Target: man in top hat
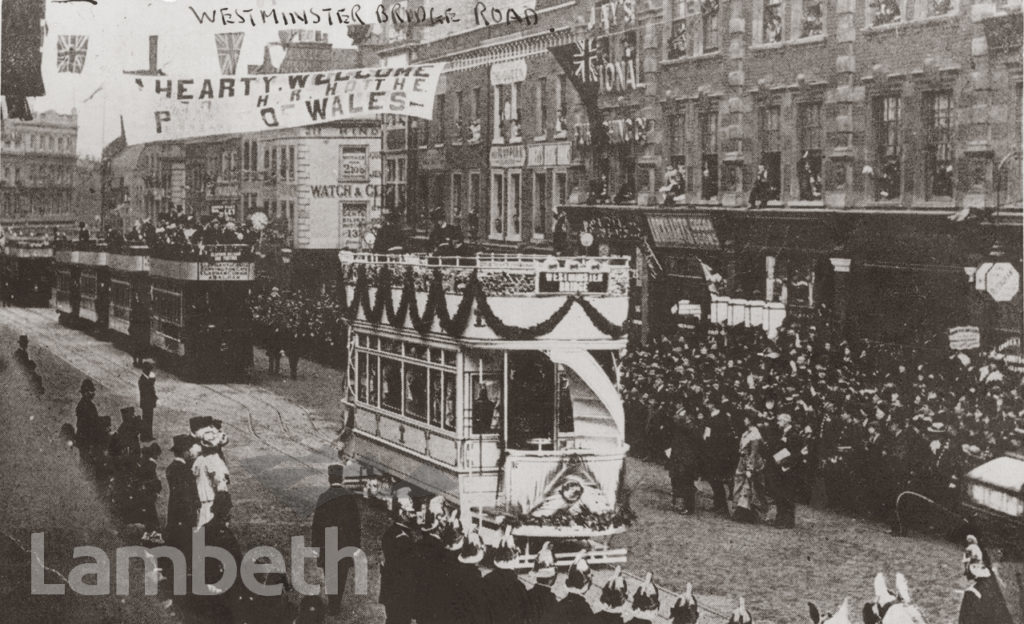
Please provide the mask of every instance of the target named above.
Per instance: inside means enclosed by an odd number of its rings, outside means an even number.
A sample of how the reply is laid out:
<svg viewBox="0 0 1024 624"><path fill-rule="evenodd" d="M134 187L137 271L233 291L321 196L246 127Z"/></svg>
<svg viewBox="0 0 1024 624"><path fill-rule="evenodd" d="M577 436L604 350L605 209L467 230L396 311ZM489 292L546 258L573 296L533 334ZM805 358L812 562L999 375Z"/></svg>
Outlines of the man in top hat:
<svg viewBox="0 0 1024 624"><path fill-rule="evenodd" d="M525 586L519 581L515 566L520 553L511 534L511 526L506 526L505 531L493 553L494 570L483 579L482 591L490 612L490 623L495 624L521 624L526 618L528 601Z"/></svg>
<svg viewBox="0 0 1024 624"><path fill-rule="evenodd" d="M439 535L442 549L440 559L432 572L439 580L436 584L433 600L435 621L454 624L472 621L461 613L460 602L465 599L455 583L461 564L458 559L459 552L465 543L465 535L463 534L457 509L445 521Z"/></svg>
<svg viewBox="0 0 1024 624"><path fill-rule="evenodd" d="M166 468L165 473L168 486L168 495L166 521L164 536L166 544L181 551L186 556L186 567L191 559L191 544L192 530L196 523L200 506L195 478L192 473L191 464L199 453L199 446L191 435L184 434L174 436L171 451L175 457Z"/></svg>
<svg viewBox="0 0 1024 624"><path fill-rule="evenodd" d="M701 436L704 454L702 462L703 477L709 484L713 493L713 512L729 515L727 502L731 493L729 488L737 460L737 450L739 446L739 438L735 433L728 414L723 410L729 403L725 403L721 409L713 405Z"/></svg>
<svg viewBox="0 0 1024 624"><path fill-rule="evenodd" d="M772 457L770 476L771 491L777 507L776 526L783 528L794 528L797 491L800 483L805 456L807 455L807 447L799 432L793 425L791 415L781 412L776 419L778 428L770 449Z"/></svg>
<svg viewBox="0 0 1024 624"><path fill-rule="evenodd" d="M682 514L688 515L697 513L696 500L696 481L700 462L702 441L695 418L684 407L676 411L672 422L668 467L671 479L673 507ZM680 509L680 498L682 505Z"/></svg>
<svg viewBox="0 0 1024 624"><path fill-rule="evenodd" d="M585 596L592 584L592 573L588 561L579 555L570 568L565 582L568 593L560 602L556 611L555 621L567 624L582 624L590 622L594 614Z"/></svg>
<svg viewBox="0 0 1024 624"><path fill-rule="evenodd" d="M361 547L361 528L359 496L343 486L344 468L341 464L333 464L328 467L329 488L319 496L312 522L312 546L319 549L317 564L324 572L328 590L328 612L333 615L340 614L342 599L349 571L352 566L352 558L344 557L331 569L326 569L325 548L328 543L328 531L335 530L337 534L336 548ZM336 592L332 583L332 577L337 579Z"/></svg>
<svg viewBox="0 0 1024 624"><path fill-rule="evenodd" d="M384 558L381 571L379 602L384 605L386 614L386 624L409 624L415 615L416 581L413 559L415 547L418 537L415 527L415 508L411 496L411 488L403 487L395 491L395 516L393 524L386 529L381 539L381 550Z"/></svg>
<svg viewBox="0 0 1024 624"><path fill-rule="evenodd" d="M147 360L141 363L141 374L138 380L138 386L142 418L140 435L143 442L149 442L153 440L153 415L157 400L155 385L156 378L153 363Z"/></svg>
<svg viewBox="0 0 1024 624"><path fill-rule="evenodd" d="M534 585L527 592L527 624L558 624L553 619L558 605L558 601L552 590L557 574L557 570L550 542L545 542L537 555L533 568Z"/></svg>
<svg viewBox="0 0 1024 624"><path fill-rule="evenodd" d="M14 358L16 362L23 365L27 365L30 359L27 351L29 340L25 334L18 337L18 347L14 353Z"/></svg>

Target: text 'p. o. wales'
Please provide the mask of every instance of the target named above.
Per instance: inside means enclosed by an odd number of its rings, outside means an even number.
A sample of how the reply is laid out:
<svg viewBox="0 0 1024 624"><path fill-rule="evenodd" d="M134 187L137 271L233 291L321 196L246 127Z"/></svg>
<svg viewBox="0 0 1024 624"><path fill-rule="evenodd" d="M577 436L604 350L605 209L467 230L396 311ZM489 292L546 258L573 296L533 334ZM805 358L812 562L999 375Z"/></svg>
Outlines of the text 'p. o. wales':
<svg viewBox="0 0 1024 624"><path fill-rule="evenodd" d="M178 77L126 75L124 116L126 137L132 143L138 143L233 133L290 128L348 119L366 118L382 114L405 115L430 119L433 113L433 101L444 64L425 64L403 67L359 69L307 73L204 77Z"/></svg>

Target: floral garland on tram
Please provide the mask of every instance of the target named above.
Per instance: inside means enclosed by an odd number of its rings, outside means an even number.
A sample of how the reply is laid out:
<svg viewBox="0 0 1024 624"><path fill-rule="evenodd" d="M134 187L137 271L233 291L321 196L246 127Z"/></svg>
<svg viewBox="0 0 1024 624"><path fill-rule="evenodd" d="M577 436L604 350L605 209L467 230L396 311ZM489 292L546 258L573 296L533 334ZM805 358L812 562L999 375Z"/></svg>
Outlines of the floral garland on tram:
<svg viewBox="0 0 1024 624"><path fill-rule="evenodd" d="M346 319L354 320L361 309L367 322L378 324L385 320L394 327L403 327L408 316L415 329L421 333L429 332L435 319L439 319L442 330L451 337L459 338L467 327L474 300L481 316L499 337L509 340L525 340L534 339L551 332L566 316L574 305L579 305L598 330L613 338L622 337L632 317L632 305L624 325L616 325L610 321L586 299L578 295L569 295L560 307L548 318L531 326L519 327L506 324L494 312L489 303L486 284L482 283L475 270L455 279L451 290L461 292L462 298L453 316L448 309L446 299L445 275L436 267L428 284L410 267L404 272L402 293L396 309L393 299L393 287L396 278L387 266L368 272L364 266L355 268L353 297L350 301L343 300L340 306ZM416 300L416 293L425 289L429 293L422 313ZM376 286L376 292L371 303L369 289ZM339 289L341 298L347 296L345 289ZM347 282L353 277L349 273Z"/></svg>

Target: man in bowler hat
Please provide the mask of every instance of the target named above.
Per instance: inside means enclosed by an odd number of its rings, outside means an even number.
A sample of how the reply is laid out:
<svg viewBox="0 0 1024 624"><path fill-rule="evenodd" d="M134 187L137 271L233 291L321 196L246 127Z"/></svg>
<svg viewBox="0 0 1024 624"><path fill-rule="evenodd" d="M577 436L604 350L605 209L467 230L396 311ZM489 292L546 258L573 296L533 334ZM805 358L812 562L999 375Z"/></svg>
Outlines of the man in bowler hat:
<svg viewBox="0 0 1024 624"><path fill-rule="evenodd" d="M334 615L340 614L342 597L352 561L351 557L343 557L331 571L326 568L325 547L328 543L327 534L329 530L337 530L337 548L354 547L358 549L361 545L361 532L359 496L343 486L344 468L340 463L328 466L328 479L330 486L318 499L312 522L312 546L319 549L318 566L323 569L326 580L332 574L337 574L337 592L331 593L332 585L328 581L328 613Z"/></svg>

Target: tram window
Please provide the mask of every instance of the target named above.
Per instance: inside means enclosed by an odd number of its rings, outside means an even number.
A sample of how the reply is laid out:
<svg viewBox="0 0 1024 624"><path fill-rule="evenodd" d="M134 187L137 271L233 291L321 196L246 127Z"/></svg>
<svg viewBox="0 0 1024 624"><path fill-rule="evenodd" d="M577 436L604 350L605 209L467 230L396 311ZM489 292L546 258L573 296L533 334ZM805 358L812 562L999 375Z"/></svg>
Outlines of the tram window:
<svg viewBox="0 0 1024 624"><path fill-rule="evenodd" d="M406 356L414 359L423 360L427 360L427 348L421 345L410 344L406 344Z"/></svg>
<svg viewBox="0 0 1024 624"><path fill-rule="evenodd" d="M475 374L469 374L472 400L470 401L471 409L472 434L476 435L497 433L500 429L503 408L502 404L503 396L501 378L499 374Z"/></svg>
<svg viewBox="0 0 1024 624"><path fill-rule="evenodd" d="M129 320L130 316L131 300L131 291L130 284L126 282L118 280L111 280L111 315L118 319Z"/></svg>
<svg viewBox="0 0 1024 624"><path fill-rule="evenodd" d="M455 431L456 425L456 393L455 374L450 372L444 372L443 377L444 384L443 391L443 428L448 431Z"/></svg>
<svg viewBox="0 0 1024 624"><path fill-rule="evenodd" d="M368 397L367 402L374 406L379 405L378 398L379 395L377 382L378 378L378 356L374 355L369 355L367 360L368 374Z"/></svg>
<svg viewBox="0 0 1024 624"><path fill-rule="evenodd" d="M427 369L418 365L405 364L405 382L404 387L405 415L423 421L427 420L426 408L427 404Z"/></svg>
<svg viewBox="0 0 1024 624"><path fill-rule="evenodd" d="M456 365L456 352L452 351L445 350L443 352L444 364L448 366L455 367Z"/></svg>
<svg viewBox="0 0 1024 624"><path fill-rule="evenodd" d="M398 354L402 354L402 343L391 339L381 338L380 341L380 349L386 352Z"/></svg>
<svg viewBox="0 0 1024 624"><path fill-rule="evenodd" d="M381 358L380 362L381 368L381 406L397 413L401 413L402 405L402 379L401 362L387 358Z"/></svg>
<svg viewBox="0 0 1024 624"><path fill-rule="evenodd" d="M357 365L359 373L359 379L357 397L360 402L366 402L367 400L368 379L367 354L359 352Z"/></svg>
<svg viewBox="0 0 1024 624"><path fill-rule="evenodd" d="M372 349L380 349L379 339L375 336L371 336L369 339L369 347Z"/></svg>
<svg viewBox="0 0 1024 624"><path fill-rule="evenodd" d="M368 337L364 334L357 334L357 344L360 346L366 347L368 343Z"/></svg>
<svg viewBox="0 0 1024 624"><path fill-rule="evenodd" d="M442 373L438 370L429 370L430 379L429 392L429 422L432 426L441 427L442 419L442 401L443 397L442 380Z"/></svg>
<svg viewBox="0 0 1024 624"><path fill-rule="evenodd" d="M430 349L430 361L436 363L442 363L442 349Z"/></svg>

